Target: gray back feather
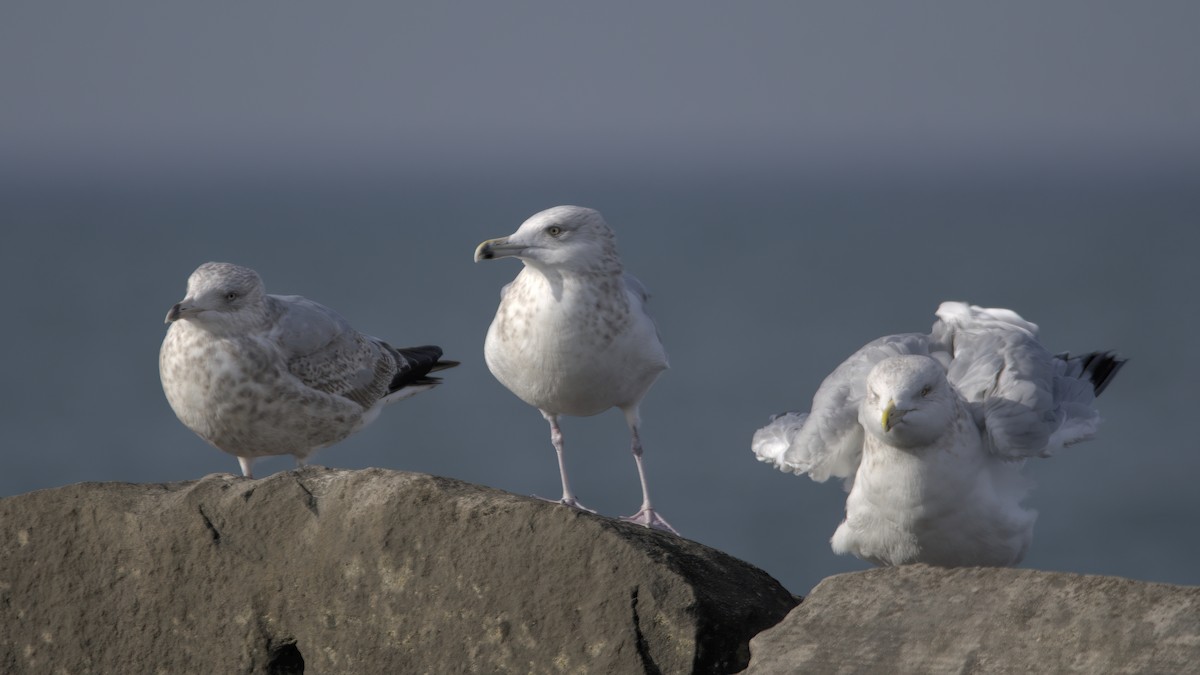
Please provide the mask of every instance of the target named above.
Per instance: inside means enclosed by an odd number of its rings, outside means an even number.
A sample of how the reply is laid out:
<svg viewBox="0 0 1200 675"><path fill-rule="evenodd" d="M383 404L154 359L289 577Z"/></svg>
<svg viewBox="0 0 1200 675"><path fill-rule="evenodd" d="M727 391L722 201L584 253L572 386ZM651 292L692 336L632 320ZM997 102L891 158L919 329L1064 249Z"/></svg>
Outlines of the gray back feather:
<svg viewBox="0 0 1200 675"><path fill-rule="evenodd" d="M379 341L354 330L346 320L333 310L300 296L269 296L280 314L273 336L284 355L291 373L309 387L324 392L345 397L368 409L387 393L389 384L397 371L396 359Z"/></svg>
<svg viewBox="0 0 1200 675"><path fill-rule="evenodd" d="M1037 327L1009 310L989 309L947 302L939 308L933 334L952 355L947 376L971 406L981 423L985 448L994 455L1013 460L1047 455L1064 446L1090 437L1098 427L1099 417L1094 405L1095 396L1093 385L1075 365L1048 352L1037 338Z"/></svg>

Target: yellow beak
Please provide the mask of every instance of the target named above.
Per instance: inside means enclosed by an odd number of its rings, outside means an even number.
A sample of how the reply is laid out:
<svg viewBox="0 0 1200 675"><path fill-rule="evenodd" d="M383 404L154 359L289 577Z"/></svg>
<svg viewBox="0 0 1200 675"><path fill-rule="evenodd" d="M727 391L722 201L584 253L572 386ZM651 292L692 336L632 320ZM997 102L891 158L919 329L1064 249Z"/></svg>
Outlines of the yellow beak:
<svg viewBox="0 0 1200 675"><path fill-rule="evenodd" d="M890 430L894 424L893 415L895 411L895 404L893 400L890 399L882 414L881 424L885 432Z"/></svg>

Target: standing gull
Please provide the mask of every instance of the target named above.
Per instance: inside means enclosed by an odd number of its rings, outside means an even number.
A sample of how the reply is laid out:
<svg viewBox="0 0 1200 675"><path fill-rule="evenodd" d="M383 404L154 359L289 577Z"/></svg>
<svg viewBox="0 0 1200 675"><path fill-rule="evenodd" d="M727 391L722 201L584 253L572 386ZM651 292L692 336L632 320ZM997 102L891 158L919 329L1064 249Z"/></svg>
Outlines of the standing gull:
<svg viewBox="0 0 1200 675"><path fill-rule="evenodd" d="M644 496L640 511L624 520L676 533L653 508L648 491L639 432L639 404L660 373L669 366L655 324L644 308L648 295L641 283L624 272L617 252L614 233L597 211L577 206L558 206L531 216L513 235L483 242L475 250L474 261L517 256L524 264L522 271L502 290L500 306L486 336L485 359L493 375L517 396L540 411L551 427L551 440L557 454L563 490L561 504L583 509L570 487L564 459L563 437L558 420L560 415L591 416L617 406L624 414L632 436L631 445Z"/></svg>
<svg viewBox="0 0 1200 675"><path fill-rule="evenodd" d="M209 262L198 267L188 280L186 297L170 309L165 320L170 325L160 351L160 376L168 402L181 421L210 444L237 457L244 475L252 478L251 465L255 457L292 454L301 466L312 452L341 441L373 421L385 405L433 388L441 381L427 374L457 365L457 361L441 361L442 349L430 345L399 350L380 340L357 332L338 313L303 297L267 295L262 280L254 270L232 264Z"/></svg>
<svg viewBox="0 0 1200 675"><path fill-rule="evenodd" d="M1019 472L1026 457L1046 457L1061 448L1092 437L1100 421L1093 402L1126 362L1108 353L1051 356L1036 339L1037 326L1010 311L946 302L939 307L932 334L900 334L877 339L856 352L827 377L815 394L810 412L780 415L755 434L751 447L760 460L822 482L832 475L845 479L848 492L845 517L830 542L835 553L850 553L880 566L921 562L941 566L1003 566L1019 564L1030 545L1036 512L1020 505L1030 485Z"/></svg>

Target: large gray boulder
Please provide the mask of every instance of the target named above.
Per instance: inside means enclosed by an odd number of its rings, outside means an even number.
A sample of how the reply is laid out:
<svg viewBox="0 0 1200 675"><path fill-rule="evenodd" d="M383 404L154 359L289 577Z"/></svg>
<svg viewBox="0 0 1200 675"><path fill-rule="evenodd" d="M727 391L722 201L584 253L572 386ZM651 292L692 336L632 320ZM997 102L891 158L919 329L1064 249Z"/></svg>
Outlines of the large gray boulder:
<svg viewBox="0 0 1200 675"><path fill-rule="evenodd" d="M194 482L160 485L82 484L0 499L0 672L7 673L640 673L733 672L746 666L749 638L783 618L797 601L768 574L722 553L681 538L535 500L443 478L381 470L347 471L310 468L256 480L216 474Z"/></svg>
<svg viewBox="0 0 1200 675"><path fill-rule="evenodd" d="M750 674L793 673L924 673L1183 673L1200 671L1200 587L1184 587L1115 578L1019 569L985 568L945 569L916 565L839 575L823 580L783 622L752 639Z"/></svg>

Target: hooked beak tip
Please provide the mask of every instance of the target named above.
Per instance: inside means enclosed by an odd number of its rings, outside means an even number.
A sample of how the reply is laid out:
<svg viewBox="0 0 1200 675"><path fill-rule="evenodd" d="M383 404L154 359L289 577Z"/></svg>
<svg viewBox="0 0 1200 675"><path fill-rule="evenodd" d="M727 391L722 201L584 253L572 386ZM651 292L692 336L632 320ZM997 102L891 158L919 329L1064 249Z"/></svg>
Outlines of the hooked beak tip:
<svg viewBox="0 0 1200 675"><path fill-rule="evenodd" d="M508 236L499 238L486 240L480 243L475 250L474 257L474 261L489 260L510 255L515 248L509 245Z"/></svg>
<svg viewBox="0 0 1200 675"><path fill-rule="evenodd" d="M182 318L183 308L180 303L175 303L168 312L163 323L170 324Z"/></svg>
<svg viewBox="0 0 1200 675"><path fill-rule="evenodd" d="M474 262L478 262L482 260L491 260L494 256L489 240L479 244L474 253Z"/></svg>

